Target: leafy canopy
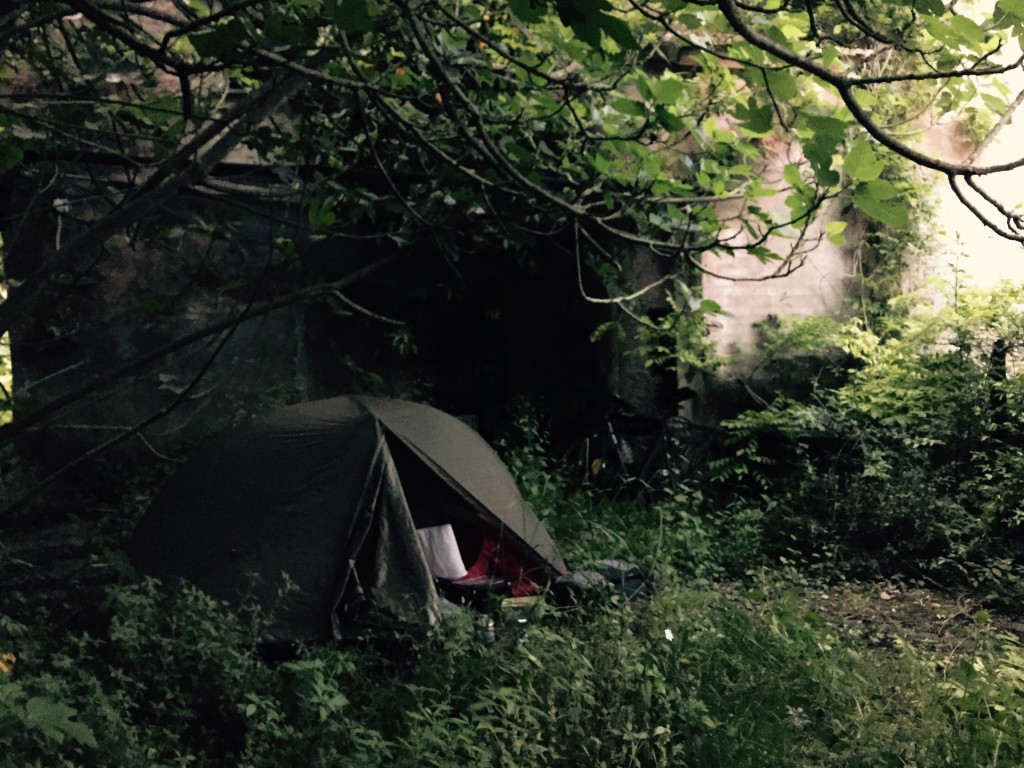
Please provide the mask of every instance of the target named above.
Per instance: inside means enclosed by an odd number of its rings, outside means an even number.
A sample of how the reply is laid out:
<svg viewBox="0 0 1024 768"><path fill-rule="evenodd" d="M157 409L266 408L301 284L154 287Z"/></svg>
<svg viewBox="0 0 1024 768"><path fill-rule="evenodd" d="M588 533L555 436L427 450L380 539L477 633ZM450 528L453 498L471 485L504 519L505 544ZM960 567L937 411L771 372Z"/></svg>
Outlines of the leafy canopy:
<svg viewBox="0 0 1024 768"><path fill-rule="evenodd" d="M946 175L959 191L998 170L928 156L905 136L924 109L951 115L982 104L991 115L1009 114L1007 75L1020 63L1004 55L1024 29L1024 9L1018 0L999 0L992 14L969 14L935 0L872 2L649 2L638 0L513 0L507 3L379 2L372 0L207 3L194 1L131 4L21 3L0 18L4 95L0 120L0 169L43 182L75 163L105 161L122 170L100 195L63 200L73 216L87 205L92 228L63 249L96 244L117 228L142 219L186 189L230 195L209 182L216 165L246 149L275 171L283 190L300 190L314 234L360 234L399 246L429 246L454 255L482 250L531 251L540 237L562 232L564 245L592 263L611 262L623 247L647 247L667 260L672 273L699 266L701 253L747 251L763 259L782 259L784 271L814 246L806 228L828 198L847 195L861 212L892 227L907 221L895 188L881 176L893 152ZM983 200L1001 221L1004 234L1017 237L1017 222L997 200ZM783 174L766 174L765 155L786 153ZM786 205L775 211L765 201L777 192Z"/></svg>
<svg viewBox="0 0 1024 768"><path fill-rule="evenodd" d="M1024 11L1019 0L1000 0L988 14L931 0L853 0L832 4L797 1L512 0L508 3L358 0L83 2L10 3L0 14L0 173L12 193L1 217L7 272L18 271L0 307L0 334L21 316L57 328L76 313L73 290L109 267L111 237L160 250L163 243L207 236L235 247L234 228L242 216L264 215L282 234L266 244L273 258L301 266L319 245L317 268L354 242L367 244L378 261L440 254L451 271L499 257L526 263L553 256L574 260L582 292L589 273L596 275L621 307L658 286L692 282L705 254L747 253L777 264L776 275L799 267L822 238L842 241L842 225L813 226L827 202L839 198L884 226L902 228L908 217L901 191L886 174L896 156L945 175L981 217L1007 237L1020 238L1020 221L1004 202L984 193L984 179L1020 165L983 166L927 155L912 138L925 116L992 115L975 121L980 135L1000 127L1016 103L1008 82L1021 60L1009 54L1024 32ZM313 270L298 279L303 288L247 310L248 317L339 291ZM637 282L620 257L641 250L655 255L659 277ZM71 395L19 421L23 430L74 400ZM226 292L253 278L251 272L226 280ZM204 281L195 274L181 281L187 289Z"/></svg>

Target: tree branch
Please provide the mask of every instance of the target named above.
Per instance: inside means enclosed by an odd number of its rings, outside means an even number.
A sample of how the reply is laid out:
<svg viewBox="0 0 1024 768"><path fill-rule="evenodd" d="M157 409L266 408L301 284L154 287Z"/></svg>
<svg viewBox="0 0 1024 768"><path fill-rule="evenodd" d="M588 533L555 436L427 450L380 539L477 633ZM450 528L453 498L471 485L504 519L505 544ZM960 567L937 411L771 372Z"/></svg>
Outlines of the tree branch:
<svg viewBox="0 0 1024 768"><path fill-rule="evenodd" d="M735 0L718 0L718 6L735 31L749 42L767 53L812 75L835 89L857 122L879 143L901 156L922 167L937 171L945 175L989 175L1013 170L1024 167L1024 158L1011 162L987 166L952 163L930 156L897 139L880 128L865 108L861 106L856 97L856 89L866 84L885 82L896 82L905 77L911 80L910 75L879 80L873 79L862 80L837 74L812 60L782 46L756 30L744 19ZM1009 71L998 67L997 72ZM1020 58L1012 68L1020 65Z"/></svg>
<svg viewBox="0 0 1024 768"><path fill-rule="evenodd" d="M154 364L174 353L231 328L238 322L238 316L233 316L210 325L166 344L120 367L107 372L75 390L48 402L30 413L18 416L11 422L0 426L0 443L9 442L46 419L89 396L105 390L126 377L141 373ZM271 301L252 306L243 319L249 320L264 316L284 307L330 295L397 261L398 256L391 256L375 262L337 281L301 289Z"/></svg>
<svg viewBox="0 0 1024 768"><path fill-rule="evenodd" d="M171 199L185 188L200 183L242 141L248 129L273 113L286 99L306 85L306 79L296 72L278 76L235 106L221 119L203 129L174 155L160 165L144 184L126 196L122 202L84 232L70 239L61 247L38 261L31 273L24 278L21 285L12 287L7 298L0 306L0 334L9 330L15 317L30 312L35 293L43 282L68 255L76 255L100 246L107 238L136 222Z"/></svg>

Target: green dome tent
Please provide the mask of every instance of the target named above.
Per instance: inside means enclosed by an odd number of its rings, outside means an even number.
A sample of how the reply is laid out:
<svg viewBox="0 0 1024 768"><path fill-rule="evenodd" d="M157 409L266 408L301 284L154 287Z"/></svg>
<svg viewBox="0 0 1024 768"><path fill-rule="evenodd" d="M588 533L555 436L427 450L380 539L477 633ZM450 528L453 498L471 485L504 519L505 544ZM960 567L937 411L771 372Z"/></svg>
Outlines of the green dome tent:
<svg viewBox="0 0 1024 768"><path fill-rule="evenodd" d="M440 615L439 559L458 572L442 574L456 582L481 575L480 564L490 553L501 552L520 570L513 576L519 585L544 585L565 571L565 565L549 534L523 499L505 465L479 434L460 420L428 406L399 400L346 396L285 407L225 433L202 447L168 482L143 517L128 546L129 558L139 572L161 578L182 578L237 607L252 599L273 617L269 640L322 640L360 633L372 626L434 623ZM441 555L437 551L429 532L440 533Z"/></svg>

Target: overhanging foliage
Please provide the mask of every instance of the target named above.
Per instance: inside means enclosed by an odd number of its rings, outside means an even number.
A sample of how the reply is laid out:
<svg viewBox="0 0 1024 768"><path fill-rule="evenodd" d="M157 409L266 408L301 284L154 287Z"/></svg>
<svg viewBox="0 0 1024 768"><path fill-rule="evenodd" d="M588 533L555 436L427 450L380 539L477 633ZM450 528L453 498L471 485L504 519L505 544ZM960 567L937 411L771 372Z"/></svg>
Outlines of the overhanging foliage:
<svg viewBox="0 0 1024 768"><path fill-rule="evenodd" d="M908 210L883 172L896 155L943 174L974 211L1004 236L1020 240L1019 218L982 188L983 179L1021 165L984 166L927 155L911 138L930 118L972 113L980 139L1002 126L1018 103L1010 84L1021 60L1009 53L1024 30L1024 8L1018 0L1000 0L989 15L934 0L808 2L649 2L638 0L516 0L506 3L346 0L204 2L200 0L67 1L10 4L0 17L0 170L11 193L2 221L6 263L19 268L0 307L0 333L25 316L64 322L77 311L67 296L102 269L119 242L160 244L192 234L232 241L231 214L268 216L275 205L303 212L265 246L281 263L299 263L322 242L368 242L381 259L439 253L457 269L460 258L537 260L550 254L573 260L581 276L593 270L610 290L606 302L622 305L674 280L692 281L706 254L750 253L786 274L807 258L821 238L841 239L841 226L815 227L815 220L831 198L840 198L882 224L900 227ZM241 299L237 323L210 325L209 338L278 305L254 289ZM640 249L659 261L658 277L635 282L619 259ZM340 291L334 281L288 293L297 302ZM132 375L150 362L130 360L111 374ZM17 421L0 435L17 434Z"/></svg>
<svg viewBox="0 0 1024 768"><path fill-rule="evenodd" d="M907 125L924 112L953 113L982 104L992 115L1008 114L1012 96L1003 80L1021 64L1003 54L1024 27L1021 3L1001 0L991 16L966 15L935 0L829 4L782 2L513 2L505 4L348 0L222 3L186 2L87 3L75 1L16 5L0 21L5 67L0 168L44 182L77 163L103 161L120 169L96 198L32 200L53 218L88 219L86 230L63 242L32 276L41 281L59 270L61 252L92 246L165 205L187 187L214 196L253 194L213 175L220 162L246 148L277 175L279 184L263 194L302 196L313 233L372 236L401 246L430 244L446 252L527 250L541 237L563 231L588 262L612 262L624 243L655 250L682 273L708 251L748 251L789 264L812 247L801 235L828 196L848 195L865 214L897 227L907 215L882 175L889 150L946 175L958 191L1018 163L987 167L927 155L906 137ZM800 146L780 179L764 179L762 156L779 137ZM996 228L1016 239L1016 220L1000 201L987 198ZM0 312L3 328L32 286L29 281ZM8 223L8 250L24 247L15 216ZM762 203L775 192L785 195L785 209L772 214Z"/></svg>

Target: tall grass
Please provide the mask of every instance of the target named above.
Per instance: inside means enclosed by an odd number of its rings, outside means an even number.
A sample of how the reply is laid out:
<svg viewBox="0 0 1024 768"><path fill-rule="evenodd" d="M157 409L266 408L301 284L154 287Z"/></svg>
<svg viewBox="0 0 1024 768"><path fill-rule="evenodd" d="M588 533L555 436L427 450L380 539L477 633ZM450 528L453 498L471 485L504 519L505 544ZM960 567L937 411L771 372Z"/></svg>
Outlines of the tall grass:
<svg viewBox="0 0 1024 768"><path fill-rule="evenodd" d="M7 620L2 645L19 651L18 673L0 682L0 764L15 766L384 766L780 766L1018 766L1024 758L1024 724L1017 704L1024 681L1024 652L1014 640L992 636L980 656L947 662L907 649L884 652L857 646L783 593L757 603L735 593L669 586L645 604L622 606L611 603L499 623L497 643L485 644L468 613L423 641L312 649L274 667L260 660L246 624L194 590L168 591L150 582L113 591L105 628L94 636L47 638Z"/></svg>

